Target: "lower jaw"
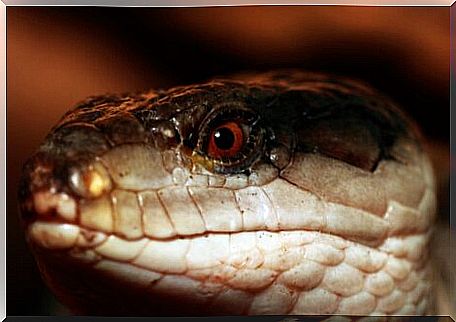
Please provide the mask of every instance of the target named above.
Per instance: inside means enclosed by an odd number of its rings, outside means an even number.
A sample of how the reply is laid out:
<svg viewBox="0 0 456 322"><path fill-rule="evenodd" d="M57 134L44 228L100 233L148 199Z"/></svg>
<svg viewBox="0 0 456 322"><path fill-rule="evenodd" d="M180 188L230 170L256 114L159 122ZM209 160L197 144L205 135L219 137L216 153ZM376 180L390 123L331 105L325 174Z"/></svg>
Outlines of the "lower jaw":
<svg viewBox="0 0 456 322"><path fill-rule="evenodd" d="M431 293L431 269L424 256L416 261L398 257L384 251L364 246L330 235L306 231L296 231L292 233L250 232L226 234L232 243L227 254L212 252L195 252L207 241L217 240L214 233L191 238L187 251L185 268L173 267L173 259L162 258L160 265L139 256L122 261L96 251L96 247L49 250L32 242L34 252L44 279L62 303L68 306L75 314L90 315L140 316L211 315L305 314L328 315L336 314L351 315L419 315L432 312ZM254 235L257 242L254 248L242 243Z"/></svg>

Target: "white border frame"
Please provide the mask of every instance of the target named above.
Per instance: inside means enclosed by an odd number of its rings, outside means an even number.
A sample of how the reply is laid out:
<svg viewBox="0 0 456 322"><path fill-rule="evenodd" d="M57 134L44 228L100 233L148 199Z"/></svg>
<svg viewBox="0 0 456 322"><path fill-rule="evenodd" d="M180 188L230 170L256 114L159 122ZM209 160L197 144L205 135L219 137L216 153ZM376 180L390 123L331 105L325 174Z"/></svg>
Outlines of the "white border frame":
<svg viewBox="0 0 456 322"><path fill-rule="evenodd" d="M2 138L0 141L0 151L3 151L3 156L0 160L0 214L4 220L0 220L0 240L5 241L0 248L0 317L3 321L6 317L6 199L6 43L6 27L6 6L94 6L149 7L201 7L224 6L242 6L265 5L275 6L294 5L322 5L331 6L331 5L348 6L453 6L456 0L354 0L352 3L345 0L333 0L329 1L321 0L308 1L292 0L252 0L248 1L242 0L136 0L97 0L95 1L85 0L0 0L0 108L0 130L2 134ZM451 56L452 50L450 53L450 70L455 68L452 64L455 58ZM450 42L454 41L453 39L456 35L451 35L452 29L450 32ZM450 12L450 18L456 19Z"/></svg>

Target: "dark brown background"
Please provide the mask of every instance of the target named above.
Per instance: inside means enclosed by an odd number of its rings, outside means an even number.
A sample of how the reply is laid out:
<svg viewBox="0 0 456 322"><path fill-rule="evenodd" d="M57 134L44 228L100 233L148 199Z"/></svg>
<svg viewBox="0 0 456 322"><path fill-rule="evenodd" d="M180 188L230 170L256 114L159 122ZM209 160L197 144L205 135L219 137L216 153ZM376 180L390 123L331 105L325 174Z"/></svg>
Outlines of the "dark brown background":
<svg viewBox="0 0 456 322"><path fill-rule="evenodd" d="M67 109L86 96L111 92L121 92L178 85L202 81L212 76L243 70L265 70L282 67L299 67L314 71L324 71L361 78L383 91L405 107L421 126L426 136L432 141L433 155L441 183L441 213L446 220L448 204L449 82L449 8L353 7L244 7L169 9L145 8L94 8L88 7L48 8L7 7L7 288L7 315L31 315L56 313L50 296L43 285L23 239L18 222L16 197L17 183L22 163L34 150L52 126Z"/></svg>

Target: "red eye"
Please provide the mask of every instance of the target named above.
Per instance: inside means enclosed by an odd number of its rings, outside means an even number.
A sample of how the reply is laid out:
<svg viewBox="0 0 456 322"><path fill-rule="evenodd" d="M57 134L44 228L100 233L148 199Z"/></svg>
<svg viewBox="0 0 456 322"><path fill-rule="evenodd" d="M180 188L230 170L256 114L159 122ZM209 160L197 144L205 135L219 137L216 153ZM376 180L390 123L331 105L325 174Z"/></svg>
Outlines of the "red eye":
<svg viewBox="0 0 456 322"><path fill-rule="evenodd" d="M227 122L217 127L211 131L207 154L213 158L232 157L236 155L241 149L244 143L244 136L243 131L237 123L233 122Z"/></svg>

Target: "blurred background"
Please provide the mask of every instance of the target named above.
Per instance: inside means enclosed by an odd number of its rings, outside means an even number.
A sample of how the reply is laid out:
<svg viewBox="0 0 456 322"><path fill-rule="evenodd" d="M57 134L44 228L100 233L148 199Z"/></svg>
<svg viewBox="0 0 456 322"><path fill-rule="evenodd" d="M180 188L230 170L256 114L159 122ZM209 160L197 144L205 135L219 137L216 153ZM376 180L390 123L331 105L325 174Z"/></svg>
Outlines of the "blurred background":
<svg viewBox="0 0 456 322"><path fill-rule="evenodd" d="M351 76L364 80L385 93L401 104L420 125L429 143L439 179L439 219L442 226L448 227L449 125L449 100L450 16L448 7L398 7L271 6L261 7L175 8L29 7L7 7L7 309L7 315L44 315L64 313L43 285L33 259L26 246L18 219L16 196L17 186L22 164L34 151L47 133L65 111L89 95L169 87L203 81L211 77L244 70L269 70L275 68L300 68Z"/></svg>

